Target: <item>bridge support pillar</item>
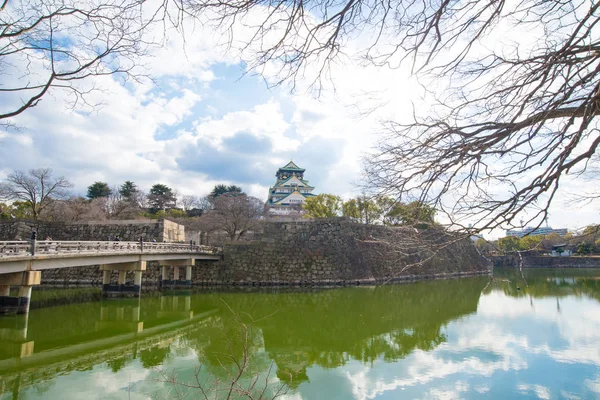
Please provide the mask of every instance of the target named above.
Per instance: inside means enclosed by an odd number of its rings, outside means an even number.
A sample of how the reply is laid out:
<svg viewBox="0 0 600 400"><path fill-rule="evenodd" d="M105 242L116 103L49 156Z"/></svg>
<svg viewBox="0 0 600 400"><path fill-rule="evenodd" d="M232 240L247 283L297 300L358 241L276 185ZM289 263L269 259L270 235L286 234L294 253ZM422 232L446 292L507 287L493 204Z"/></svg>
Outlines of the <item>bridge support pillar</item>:
<svg viewBox="0 0 600 400"><path fill-rule="evenodd" d="M142 272L146 270L146 261L137 261L137 262L106 264L100 265L100 268L103 272L103 297L137 297L141 294ZM134 271L134 280L133 285L129 284L126 284L127 271ZM111 273L115 270L119 272L118 276L117 285L112 285L110 279Z"/></svg>
<svg viewBox="0 0 600 400"><path fill-rule="evenodd" d="M103 285L109 285L111 282L111 270L104 270L103 273Z"/></svg>
<svg viewBox="0 0 600 400"><path fill-rule="evenodd" d="M191 286L192 274L192 267L193 266L190 265L186 266L186 282L188 286Z"/></svg>
<svg viewBox="0 0 600 400"><path fill-rule="evenodd" d="M121 271L118 271L118 284L121 285L125 285L126 281L126 277L127 271L123 270L119 270Z"/></svg>
<svg viewBox="0 0 600 400"><path fill-rule="evenodd" d="M40 284L41 278L41 271L25 271L21 272L4 274L0 274L0 315L9 314L28 314L32 289L32 286ZM19 290L17 296L10 296L10 286L18 286Z"/></svg>
<svg viewBox="0 0 600 400"><path fill-rule="evenodd" d="M195 259L186 259L182 260L169 260L159 261L162 271L162 275L161 288L166 289L187 288L191 287L192 267L195 263ZM167 266L173 266L173 280L168 279ZM180 267L185 267L186 269L185 280L180 280Z"/></svg>

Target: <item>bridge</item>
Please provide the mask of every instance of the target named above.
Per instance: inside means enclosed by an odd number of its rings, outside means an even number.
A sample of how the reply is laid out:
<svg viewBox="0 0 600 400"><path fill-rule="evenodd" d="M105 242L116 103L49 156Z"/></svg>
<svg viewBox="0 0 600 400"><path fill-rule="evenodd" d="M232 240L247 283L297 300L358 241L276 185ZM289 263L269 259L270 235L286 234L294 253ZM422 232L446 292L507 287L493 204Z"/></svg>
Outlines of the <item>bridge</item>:
<svg viewBox="0 0 600 400"><path fill-rule="evenodd" d="M0 314L13 313L27 313L32 286L40 284L42 271L51 269L98 265L103 273L103 294L107 297L128 297L139 295L141 291L142 275L148 261L158 261L161 268L161 286L190 286L193 266L196 260L219 261L222 257L222 249L217 247L189 244L155 242L87 241L32 241L0 241ZM126 285L126 274L133 270L134 276L134 285ZM111 284L111 271L118 271L117 285ZM18 296L10 296L10 286L19 286ZM180 280L179 267L186 267L185 280ZM173 267L173 280L168 279L169 274L168 267Z"/></svg>

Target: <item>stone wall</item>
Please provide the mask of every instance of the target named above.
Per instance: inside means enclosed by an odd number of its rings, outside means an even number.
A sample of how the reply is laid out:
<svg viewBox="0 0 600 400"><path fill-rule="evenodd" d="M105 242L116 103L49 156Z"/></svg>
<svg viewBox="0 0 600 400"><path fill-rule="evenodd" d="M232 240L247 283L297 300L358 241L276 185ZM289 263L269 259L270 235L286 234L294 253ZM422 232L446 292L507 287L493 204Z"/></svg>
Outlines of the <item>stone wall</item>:
<svg viewBox="0 0 600 400"><path fill-rule="evenodd" d="M596 268L600 269L600 257L589 257L573 256L563 257L541 256L523 256L523 268ZM492 257L493 264L497 267L518 267L520 260L518 256L510 255L500 256Z"/></svg>
<svg viewBox="0 0 600 400"><path fill-rule="evenodd" d="M44 240L47 236L55 240L96 240L100 241L113 240L117 236L124 241L138 241L141 237L148 241L156 240L158 242L185 242L185 227L168 220L118 220L116 221L95 221L76 223L67 223L36 221L6 221L0 222L0 240L25 240L29 239L32 231L36 231L38 240Z"/></svg>
<svg viewBox="0 0 600 400"><path fill-rule="evenodd" d="M224 260L217 265L206 262L198 262L193 275L193 284L254 284L267 285L290 284L370 284L379 282L424 279L469 275L489 274L489 263L480 256L469 239L456 241L447 233L433 229L417 232L413 229L356 224L341 218L295 222L269 222L265 224L263 236L259 241L226 243L224 249Z"/></svg>
<svg viewBox="0 0 600 400"><path fill-rule="evenodd" d="M267 222L260 240L245 242L228 242L224 248L224 260L220 262L208 261L197 261L192 274L192 284L197 285L297 285L370 284L392 281L401 281L489 274L489 264L481 257L469 239L457 240L446 232L433 229L417 231L411 228L393 228L353 223L346 219L337 218L296 222ZM82 285L101 285L102 273L97 266L90 266L42 271L42 284L63 286ZM146 289L156 287L160 279L160 269L156 263L147 263L147 269L142 275L142 287ZM180 268L180 280L185 279L185 268ZM133 282L133 273L129 272L126 281ZM113 272L112 281L116 284L117 272Z"/></svg>
<svg viewBox="0 0 600 400"><path fill-rule="evenodd" d="M41 277L41 285L46 286L68 287L71 286L102 286L103 274L98 265L86 266L67 268L48 269L43 271ZM142 274L142 286L147 289L157 287L161 278L161 271L158 262L147 262L146 270ZM126 284L133 284L134 276L134 272L130 270L127 274ZM111 284L117 284L118 271L113 271L111 277ZM180 275L181 279L185 279L185 268L180 268Z"/></svg>

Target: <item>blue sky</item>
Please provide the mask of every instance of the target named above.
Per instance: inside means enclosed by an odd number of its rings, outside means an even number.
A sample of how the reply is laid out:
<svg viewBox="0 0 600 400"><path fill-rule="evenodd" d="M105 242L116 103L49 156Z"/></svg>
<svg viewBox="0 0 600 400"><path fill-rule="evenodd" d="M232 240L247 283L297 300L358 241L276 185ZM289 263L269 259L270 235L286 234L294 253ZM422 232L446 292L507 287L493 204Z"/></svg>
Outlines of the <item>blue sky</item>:
<svg viewBox="0 0 600 400"><path fill-rule="evenodd" d="M216 183L236 184L252 195L266 200L268 187L273 183L276 170L291 159L306 170L305 176L316 189L315 193L332 193L347 198L360 194L361 163L378 139L382 120L390 118L399 121L412 116L412 108L427 112L424 89L405 68L391 69L366 66L351 57L333 66L332 75L335 80L326 81L320 96L316 98L310 87L312 70L308 69L305 79L298 79L293 93L288 86L269 88L266 82L274 79L273 68L267 68L261 76L252 70L245 74L246 64L242 53L222 50L217 33L198 27L184 42L180 35L170 33L164 46L152 49L148 58L142 60L144 72L154 79L123 84L120 76L97 77L81 83L85 89L93 85L100 89L91 93L87 100L98 107L90 108L80 103L73 110L68 106L71 99L66 91L52 90L37 106L14 119L20 130L0 131L0 179L14 169L51 167L57 175L63 175L74 183L74 194L85 194L87 186L96 181L105 181L114 186L130 179L147 191L154 183L164 183L177 190L180 195L206 195ZM550 224L556 227L578 228L599 220L596 206L575 209L559 198L550 211ZM0 84L7 85L18 79L24 67L22 60L15 60L12 73L5 71L0 77ZM580 190L580 182L565 180L563 194ZM20 98L11 98L6 104L18 102Z"/></svg>

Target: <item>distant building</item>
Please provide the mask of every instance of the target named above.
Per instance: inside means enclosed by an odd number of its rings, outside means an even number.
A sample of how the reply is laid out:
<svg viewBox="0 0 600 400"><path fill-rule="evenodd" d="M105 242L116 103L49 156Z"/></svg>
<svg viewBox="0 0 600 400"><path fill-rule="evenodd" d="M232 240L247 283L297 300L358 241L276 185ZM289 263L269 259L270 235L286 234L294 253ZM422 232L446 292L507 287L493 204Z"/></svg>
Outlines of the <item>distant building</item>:
<svg viewBox="0 0 600 400"><path fill-rule="evenodd" d="M279 168L275 176L277 179L274 185L269 188L269 195L267 203L269 209L269 213L276 215L286 215L296 211L300 211L305 199L315 195L311 192L315 189L304 179L305 169L300 168L292 161L291 161L283 167Z"/></svg>
<svg viewBox="0 0 600 400"><path fill-rule="evenodd" d="M506 230L506 236L512 236L521 238L526 235L534 236L539 235L547 235L552 233L556 233L563 238L567 233L567 229L565 228L554 229L549 226L541 227L537 228L531 227L527 227L520 229Z"/></svg>

